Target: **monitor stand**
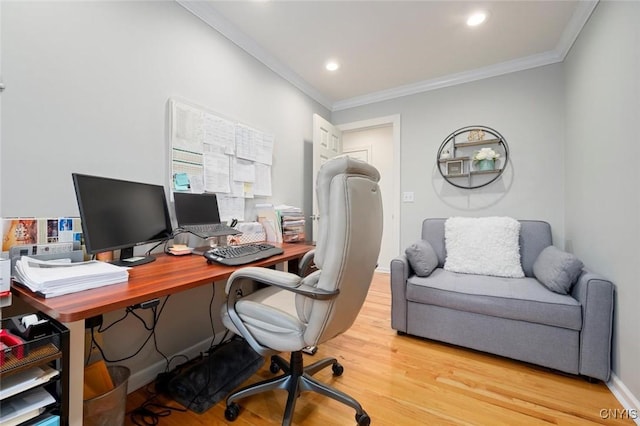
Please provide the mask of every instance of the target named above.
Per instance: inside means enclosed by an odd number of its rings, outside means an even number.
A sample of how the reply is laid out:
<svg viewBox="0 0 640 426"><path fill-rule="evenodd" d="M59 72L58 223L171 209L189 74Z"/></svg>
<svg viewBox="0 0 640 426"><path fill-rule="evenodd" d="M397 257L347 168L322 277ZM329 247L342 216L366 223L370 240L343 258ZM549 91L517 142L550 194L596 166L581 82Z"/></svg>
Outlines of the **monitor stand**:
<svg viewBox="0 0 640 426"><path fill-rule="evenodd" d="M227 235L223 236L211 237L207 238L209 245L207 246L203 246L197 247L192 250L192 254L201 255L215 247L222 246L227 246Z"/></svg>
<svg viewBox="0 0 640 426"><path fill-rule="evenodd" d="M150 263L156 260L154 256L133 256L133 247L122 248L120 254L120 259L112 261L111 263L118 266L132 267Z"/></svg>

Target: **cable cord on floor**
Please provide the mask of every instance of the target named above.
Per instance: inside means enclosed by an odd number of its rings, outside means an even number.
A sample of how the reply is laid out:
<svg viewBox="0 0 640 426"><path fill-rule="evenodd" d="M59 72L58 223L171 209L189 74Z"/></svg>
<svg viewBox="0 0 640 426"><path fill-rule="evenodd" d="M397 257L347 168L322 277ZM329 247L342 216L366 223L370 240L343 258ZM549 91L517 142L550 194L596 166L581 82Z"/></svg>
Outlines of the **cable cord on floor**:
<svg viewBox="0 0 640 426"><path fill-rule="evenodd" d="M154 393L138 407L128 412L131 420L135 425L142 426L146 426L150 425L153 426L159 424L161 418L169 416L173 411L186 412L187 409L169 406L153 402L153 400L160 394Z"/></svg>
<svg viewBox="0 0 640 426"><path fill-rule="evenodd" d="M158 349L155 331L159 318L165 306L169 296L167 296L157 312L157 306L152 307L153 317L152 325L148 325L145 319L135 312L135 309L130 307L126 308L125 315L104 328L100 327L97 332L104 332L116 324L122 321L130 314L136 317L150 333L140 347L131 355L120 359L112 360L106 357L103 349L95 339L94 328L91 328L91 340L101 354L103 359L107 362L120 362L131 358L137 355L144 347L153 336L155 349L165 359L166 363L165 373L171 372L170 363L180 357L185 358L188 364L189 358L183 354L175 355L170 359L162 352ZM208 386L211 380L211 369L209 372L206 383L193 397L185 409L171 407L153 402L153 399L157 397L160 393L155 393L138 407L130 411L130 417L132 422L136 425L142 426L151 425L156 425L160 422L160 418L169 416L172 411L186 411L194 403L197 398ZM221 341L216 346L215 342L216 338L215 324L213 314L213 305L215 297L215 283L212 283L212 293L209 305L209 311L210 323L213 335L211 343L207 351L210 354L226 342L229 331L227 329Z"/></svg>
<svg viewBox="0 0 640 426"><path fill-rule="evenodd" d="M209 305L209 311L210 323L212 331L212 340L210 344L209 348L207 352L210 353L218 346L215 345L216 335L214 320L213 315L213 305L215 297L215 282L211 284L212 293ZM192 398L188 403L187 408L190 408L195 401L209 385L211 380L211 370L209 368L206 382L203 386ZM223 341L225 339L229 331L228 329L223 337ZM223 343L221 342L219 345Z"/></svg>

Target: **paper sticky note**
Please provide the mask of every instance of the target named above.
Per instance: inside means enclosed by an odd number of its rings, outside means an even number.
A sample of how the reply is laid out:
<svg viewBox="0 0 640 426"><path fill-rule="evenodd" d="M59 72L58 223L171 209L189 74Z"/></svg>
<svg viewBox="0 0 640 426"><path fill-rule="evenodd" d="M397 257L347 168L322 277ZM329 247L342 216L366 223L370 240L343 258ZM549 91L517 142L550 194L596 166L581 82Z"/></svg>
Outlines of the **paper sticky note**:
<svg viewBox="0 0 640 426"><path fill-rule="evenodd" d="M189 183L189 178L187 174L185 173L176 173L174 176L174 185L176 190L182 190L180 191L188 190L190 186Z"/></svg>

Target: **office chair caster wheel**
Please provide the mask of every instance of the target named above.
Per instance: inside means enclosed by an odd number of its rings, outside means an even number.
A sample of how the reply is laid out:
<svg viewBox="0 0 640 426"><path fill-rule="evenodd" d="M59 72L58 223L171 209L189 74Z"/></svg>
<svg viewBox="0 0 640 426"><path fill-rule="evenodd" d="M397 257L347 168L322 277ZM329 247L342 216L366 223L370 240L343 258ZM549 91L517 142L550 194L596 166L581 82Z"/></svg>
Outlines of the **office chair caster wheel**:
<svg viewBox="0 0 640 426"><path fill-rule="evenodd" d="M340 376L342 375L344 371L344 367L340 364L336 362L332 366L333 375L336 376Z"/></svg>
<svg viewBox="0 0 640 426"><path fill-rule="evenodd" d="M371 419L370 418L366 413L364 413L360 415L356 414L355 416L358 426L369 426L370 424Z"/></svg>
<svg viewBox="0 0 640 426"><path fill-rule="evenodd" d="M240 407L236 402L229 404L226 408L224 413L226 420L231 421L235 421L237 418L239 414L240 410Z"/></svg>
<svg viewBox="0 0 640 426"><path fill-rule="evenodd" d="M280 371L280 367L276 362L272 361L270 365L270 372L273 374L275 374L279 372Z"/></svg>

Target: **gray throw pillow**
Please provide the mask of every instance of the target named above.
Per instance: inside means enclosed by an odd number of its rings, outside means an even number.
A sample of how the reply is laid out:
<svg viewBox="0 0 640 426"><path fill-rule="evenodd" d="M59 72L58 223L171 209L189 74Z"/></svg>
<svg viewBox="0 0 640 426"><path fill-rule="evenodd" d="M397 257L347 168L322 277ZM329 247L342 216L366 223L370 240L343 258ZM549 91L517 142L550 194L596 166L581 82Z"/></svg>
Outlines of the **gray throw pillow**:
<svg viewBox="0 0 640 426"><path fill-rule="evenodd" d="M405 251L406 256L412 268L417 275L423 277L429 276L438 265L438 260L436 252L428 241L424 240L419 240L407 248Z"/></svg>
<svg viewBox="0 0 640 426"><path fill-rule="evenodd" d="M568 294L572 286L582 271L583 264L575 255L563 251L553 246L547 246L539 255L533 265L533 272L535 277L550 290L562 294Z"/></svg>

